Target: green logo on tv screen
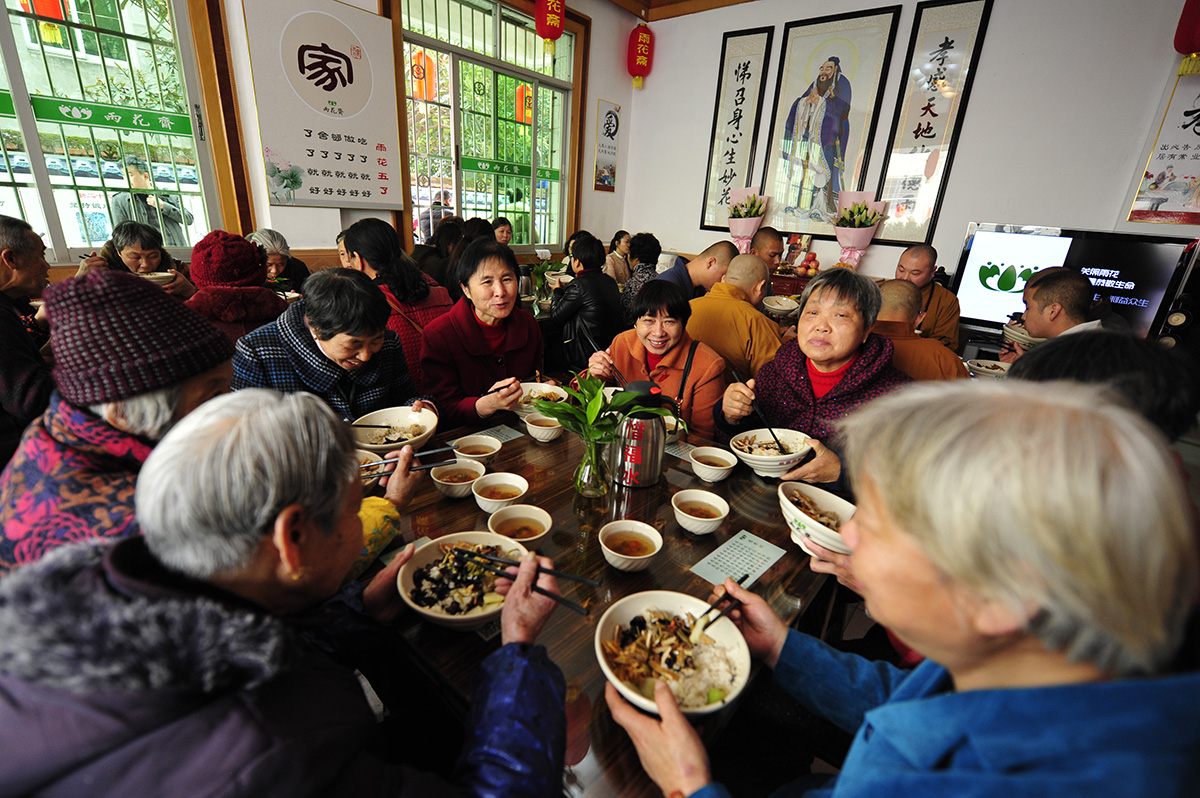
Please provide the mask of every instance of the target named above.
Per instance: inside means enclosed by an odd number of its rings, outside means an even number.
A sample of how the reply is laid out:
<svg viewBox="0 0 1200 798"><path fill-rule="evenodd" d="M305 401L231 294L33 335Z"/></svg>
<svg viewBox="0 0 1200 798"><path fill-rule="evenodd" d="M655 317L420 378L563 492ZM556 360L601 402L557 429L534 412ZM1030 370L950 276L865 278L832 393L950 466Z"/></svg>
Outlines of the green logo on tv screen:
<svg viewBox="0 0 1200 798"><path fill-rule="evenodd" d="M1033 268L1021 267L988 261L981 266L979 272L980 283L985 289L1003 293L1022 294L1029 278L1038 270Z"/></svg>

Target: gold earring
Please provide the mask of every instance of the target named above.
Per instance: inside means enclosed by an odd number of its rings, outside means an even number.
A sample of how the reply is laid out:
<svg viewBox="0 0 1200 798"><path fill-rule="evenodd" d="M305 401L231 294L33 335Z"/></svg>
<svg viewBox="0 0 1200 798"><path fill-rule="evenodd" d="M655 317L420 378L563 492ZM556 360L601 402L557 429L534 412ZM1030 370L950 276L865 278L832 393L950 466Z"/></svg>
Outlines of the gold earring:
<svg viewBox="0 0 1200 798"><path fill-rule="evenodd" d="M295 570L291 571L289 575L291 580L294 582L297 582L303 578L304 574L304 570L302 567Z"/></svg>

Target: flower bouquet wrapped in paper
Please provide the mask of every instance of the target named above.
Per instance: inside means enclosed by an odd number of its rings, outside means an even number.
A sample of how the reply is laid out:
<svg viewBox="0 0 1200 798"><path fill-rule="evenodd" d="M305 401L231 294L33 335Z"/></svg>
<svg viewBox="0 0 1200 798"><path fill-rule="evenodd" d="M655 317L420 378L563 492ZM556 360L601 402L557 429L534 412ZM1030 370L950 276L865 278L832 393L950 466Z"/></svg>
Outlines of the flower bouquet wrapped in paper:
<svg viewBox="0 0 1200 798"><path fill-rule="evenodd" d="M741 254L748 253L751 240L761 225L770 198L766 196L759 196L757 187L731 190L731 201L729 217L729 225L730 233Z"/></svg>
<svg viewBox="0 0 1200 798"><path fill-rule="evenodd" d="M859 192L841 191L839 195L839 211L834 221L836 239L842 248L840 262L856 269L861 259L863 251L869 246L886 206L886 202L873 202L873 192Z"/></svg>

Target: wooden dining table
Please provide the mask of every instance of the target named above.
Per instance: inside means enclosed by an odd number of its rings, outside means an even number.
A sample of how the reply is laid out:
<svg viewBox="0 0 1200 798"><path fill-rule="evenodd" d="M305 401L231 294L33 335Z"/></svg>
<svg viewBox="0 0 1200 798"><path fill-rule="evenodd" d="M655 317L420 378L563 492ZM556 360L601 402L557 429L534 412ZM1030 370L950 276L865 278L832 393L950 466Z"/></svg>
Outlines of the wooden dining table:
<svg viewBox="0 0 1200 798"><path fill-rule="evenodd" d="M662 794L644 773L626 733L612 721L604 696L605 677L595 655L594 636L599 619L614 600L645 590L671 590L705 598L714 586L689 569L743 529L780 547L786 553L750 586L789 623L810 607L825 577L809 570L807 555L791 540L776 497L778 480L761 478L740 462L726 480L713 484L698 479L687 460L665 453L661 479L653 486L633 488L614 486L604 499L586 499L576 492L572 479L583 452L583 443L570 431L545 444L533 439L514 415L506 425L523 434L505 443L487 471L520 473L529 483L528 493L518 501L546 509L553 519L553 530L535 546L539 554L552 558L557 569L599 579L600 587L560 579L560 592L589 609L587 618L560 606L537 638L564 673L567 685L568 737L564 794L577 796L658 796ZM466 718L472 677L480 662L501 645L498 633L489 639L479 632L452 630L429 622L410 611L396 624L402 643L414 664L426 673L452 711ZM468 530L487 530L488 515L471 498L447 499L427 477L405 512L403 542ZM659 529L665 542L647 570L630 573L613 568L604 559L596 533L609 520L635 518ZM670 499L675 492L691 488L713 491L730 503L730 513L716 533L696 536L677 525ZM702 735L710 739L737 709L736 703L707 717L699 726ZM469 431L461 430L439 435L424 448L431 449ZM714 445L692 437L695 445Z"/></svg>

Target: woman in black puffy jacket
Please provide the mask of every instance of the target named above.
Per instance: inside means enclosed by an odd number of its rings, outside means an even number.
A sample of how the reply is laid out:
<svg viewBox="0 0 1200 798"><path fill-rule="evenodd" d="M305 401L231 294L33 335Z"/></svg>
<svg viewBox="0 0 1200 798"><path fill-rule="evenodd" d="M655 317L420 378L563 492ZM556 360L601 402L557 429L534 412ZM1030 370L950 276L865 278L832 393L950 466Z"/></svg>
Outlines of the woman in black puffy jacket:
<svg viewBox="0 0 1200 798"><path fill-rule="evenodd" d="M574 236L571 248L571 267L576 277L568 284L555 290L550 309L550 319L562 329L563 350L566 367L573 371L579 371L586 367L590 356L597 350L607 347L615 335L624 328L619 292L616 282L602 271L605 260L604 245L597 239L585 231Z"/></svg>

